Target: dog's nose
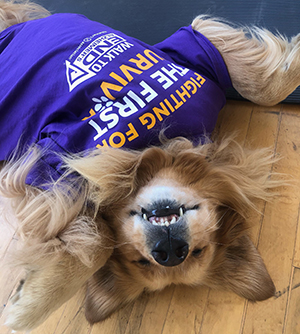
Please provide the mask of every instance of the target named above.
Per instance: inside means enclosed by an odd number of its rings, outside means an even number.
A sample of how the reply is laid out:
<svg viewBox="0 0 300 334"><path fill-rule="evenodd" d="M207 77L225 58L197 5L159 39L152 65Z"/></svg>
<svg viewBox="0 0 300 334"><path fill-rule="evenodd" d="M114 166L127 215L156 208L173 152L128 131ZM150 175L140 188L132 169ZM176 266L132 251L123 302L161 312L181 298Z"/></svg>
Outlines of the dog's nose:
<svg viewBox="0 0 300 334"><path fill-rule="evenodd" d="M189 247L187 243L183 239L171 237L158 241L157 243L152 251L152 255L155 260L161 265L166 266L176 266L183 262L188 255Z"/></svg>

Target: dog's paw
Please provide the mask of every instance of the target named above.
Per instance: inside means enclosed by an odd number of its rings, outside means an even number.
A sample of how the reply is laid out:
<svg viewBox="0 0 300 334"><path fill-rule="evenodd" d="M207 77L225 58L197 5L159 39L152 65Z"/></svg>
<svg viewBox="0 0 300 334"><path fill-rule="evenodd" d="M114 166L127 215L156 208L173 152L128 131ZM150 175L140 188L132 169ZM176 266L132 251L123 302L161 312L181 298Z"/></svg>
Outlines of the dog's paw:
<svg viewBox="0 0 300 334"><path fill-rule="evenodd" d="M59 264L40 269L29 272L25 280L21 282L15 294L11 299L6 312L6 326L18 331L23 330L31 330L37 327L48 318L50 314L60 307L64 303L74 295L83 284L85 279L81 280L77 278L75 274L67 270L67 266Z"/></svg>
<svg viewBox="0 0 300 334"><path fill-rule="evenodd" d="M10 305L7 309L6 325L14 330L30 330L35 328L48 318L50 314L60 307L64 303L72 297L85 283L93 274L97 270L102 267L112 252L112 248L105 251L98 254L100 254L95 260L92 267L87 267L77 258L69 254L65 253L59 262L51 262L46 265L37 269L29 271L25 280L20 283L15 295L11 298Z"/></svg>
<svg viewBox="0 0 300 334"><path fill-rule="evenodd" d="M34 328L38 326L45 318L43 314L45 306L45 301L41 303L41 299L36 298L35 291L31 289L26 289L27 291L24 290L25 280L21 280L21 281L15 293L10 300L6 313L6 318L5 325L11 328L16 331L29 330Z"/></svg>
<svg viewBox="0 0 300 334"><path fill-rule="evenodd" d="M31 308L27 309L22 304L15 303L10 306L6 317L5 325L10 328L14 331L18 331L29 330L34 328L38 326L40 322L36 322L34 318L32 321L31 317L32 313L31 312Z"/></svg>

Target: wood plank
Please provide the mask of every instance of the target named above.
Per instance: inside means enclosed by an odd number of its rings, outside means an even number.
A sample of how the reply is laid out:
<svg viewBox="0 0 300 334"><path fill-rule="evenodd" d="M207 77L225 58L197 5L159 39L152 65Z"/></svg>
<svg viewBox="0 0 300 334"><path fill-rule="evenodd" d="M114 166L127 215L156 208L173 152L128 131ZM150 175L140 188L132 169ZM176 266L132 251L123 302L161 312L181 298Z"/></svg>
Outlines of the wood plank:
<svg viewBox="0 0 300 334"><path fill-rule="evenodd" d="M250 103L246 102L238 103L235 101L228 101L226 105L222 110L219 115L218 120L214 133L214 138L216 136L221 138L225 135L235 135L235 138L238 142L243 143L246 137L247 132L251 118L254 105Z"/></svg>
<svg viewBox="0 0 300 334"><path fill-rule="evenodd" d="M300 146L299 129L294 128L295 133L294 137L289 146L290 150L287 153L289 159L294 161L293 171L293 175L295 175L295 189L299 194L300 182L300 172L299 159L297 159L299 155L300 150ZM296 238L296 242L294 258L293 265L300 268L300 206L299 204L298 222L298 226ZM284 110L291 115L295 116L294 118L297 124L299 124L300 112L300 105L287 105ZM296 135L298 130L298 136Z"/></svg>
<svg viewBox="0 0 300 334"><path fill-rule="evenodd" d="M135 301L133 306L132 311L128 320L128 324L127 325L124 329L126 334L133 333L136 331L140 331L140 329L143 317L145 314L148 301L151 300L152 295L143 294L143 295L139 297L137 301Z"/></svg>
<svg viewBox="0 0 300 334"><path fill-rule="evenodd" d="M284 334L299 334L300 332L300 270L299 268L295 268L293 272L293 276L292 283L290 289L290 297L289 304L287 312L287 318L286 325L284 329Z"/></svg>
<svg viewBox="0 0 300 334"><path fill-rule="evenodd" d="M152 293L149 295L145 295L146 300L146 304L141 305L140 302L135 303L134 308L129 320L126 330L126 334L145 333L162 333L167 316L174 293L176 287L170 286L159 292Z"/></svg>
<svg viewBox="0 0 300 334"><path fill-rule="evenodd" d="M288 114L293 116L300 117L300 104L280 104L280 105L284 111L285 114Z"/></svg>
<svg viewBox="0 0 300 334"><path fill-rule="evenodd" d="M295 235L297 226L299 199L299 190L285 187L280 190L285 197L277 200L273 203L267 204L261 233L259 241L259 250L266 264L278 290L282 291L286 290L289 285L295 241ZM277 298L255 304L249 304L247 311L243 333L282 333L287 299L287 295L285 294ZM280 127L278 139L277 150L284 158L274 165L274 171L291 175L296 179L299 179L299 168L300 158L299 154L295 154L293 142L295 142L299 136L300 118L290 115L283 114Z"/></svg>
<svg viewBox="0 0 300 334"><path fill-rule="evenodd" d="M92 326L88 323L85 317L84 307L83 305L79 307L78 308L77 301L75 304L76 297L74 300L73 298L74 306L70 307L68 304L67 307L66 307L58 325L54 333L61 334L61 333L68 334L89 334L91 331ZM40 331L35 334L38 334L42 333L44 332ZM76 313L73 312L76 310Z"/></svg>
<svg viewBox="0 0 300 334"><path fill-rule="evenodd" d="M91 325L87 321L85 317L84 310L85 288L82 288L75 296L64 305L61 308L63 311L60 318L54 333L74 334L78 333L82 334L86 334L90 333L91 329ZM36 334L45 333L41 330L36 332Z"/></svg>
<svg viewBox="0 0 300 334"><path fill-rule="evenodd" d="M250 124L249 126L245 143L245 146L252 149L265 148L270 148L270 152L275 153L278 137L278 133L281 116L280 113L281 106L279 105L273 107L268 107L254 106ZM264 201L256 201L255 203L257 207L258 212L252 211L249 216L249 221L251 221L251 233L253 242L257 245L260 233L261 226L266 204ZM273 168L271 165L271 169Z"/></svg>
<svg viewBox="0 0 300 334"><path fill-rule="evenodd" d="M272 108L268 107L254 106L253 109L252 115L247 134L246 147L249 147L253 149L269 147L274 149L277 140L280 117L280 112L282 106L278 105Z"/></svg>
<svg viewBox="0 0 300 334"><path fill-rule="evenodd" d="M134 306L134 304L129 304L113 314L108 318L104 321L93 325L92 329L90 333L91 334L104 334L108 333L119 334L124 334L130 317L130 315ZM57 334L59 333L54 333Z"/></svg>
<svg viewBox="0 0 300 334"><path fill-rule="evenodd" d="M199 334L216 334L225 333L236 334L240 333L240 329L243 317L244 311L245 299L238 296L229 291L223 291L211 290L210 293L207 305L207 307ZM234 321L229 321L230 318Z"/></svg>
<svg viewBox="0 0 300 334"><path fill-rule="evenodd" d="M300 268L300 207L299 205L298 216L298 225L296 239L295 252L294 256L293 265L298 268Z"/></svg>
<svg viewBox="0 0 300 334"><path fill-rule="evenodd" d="M170 304L164 326L162 333L165 334L176 334L187 333L185 334L193 333L198 334L200 330L202 322L203 314L209 293L209 289L204 287L200 287L176 286L172 300Z"/></svg>

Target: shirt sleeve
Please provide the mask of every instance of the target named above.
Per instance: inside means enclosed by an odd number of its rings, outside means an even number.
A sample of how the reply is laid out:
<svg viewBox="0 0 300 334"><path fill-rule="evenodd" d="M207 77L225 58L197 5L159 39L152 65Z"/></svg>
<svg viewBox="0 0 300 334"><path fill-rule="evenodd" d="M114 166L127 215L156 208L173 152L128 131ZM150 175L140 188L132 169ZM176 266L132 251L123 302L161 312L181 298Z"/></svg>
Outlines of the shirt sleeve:
<svg viewBox="0 0 300 334"><path fill-rule="evenodd" d="M193 27L189 26L180 29L167 39L155 45L155 47L167 54L172 60L178 64L193 70L203 75L217 83L224 91L228 88L232 86L229 74L225 63L220 53L210 41L202 34L192 29Z"/></svg>

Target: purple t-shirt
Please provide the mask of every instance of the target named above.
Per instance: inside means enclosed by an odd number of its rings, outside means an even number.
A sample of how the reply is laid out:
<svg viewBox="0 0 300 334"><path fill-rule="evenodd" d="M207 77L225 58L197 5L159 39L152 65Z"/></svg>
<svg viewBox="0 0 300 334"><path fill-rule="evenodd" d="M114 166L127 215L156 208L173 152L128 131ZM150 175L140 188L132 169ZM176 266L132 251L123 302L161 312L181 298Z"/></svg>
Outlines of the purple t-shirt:
<svg viewBox="0 0 300 334"><path fill-rule="evenodd" d="M54 152L77 152L107 146L139 149L158 143L158 134L163 128L168 138L183 136L197 141L204 133L209 135L214 128L219 111L225 104L225 89L232 85L226 67L218 51L204 36L188 27L182 28L164 41L154 46L150 46L120 32L76 14L56 14L47 18L24 23L8 28L0 34L0 160L6 160L18 145L25 150L29 145L36 143L45 150L45 154L28 179L29 184L40 185L49 179L49 175L55 180L60 176L60 160Z"/></svg>

